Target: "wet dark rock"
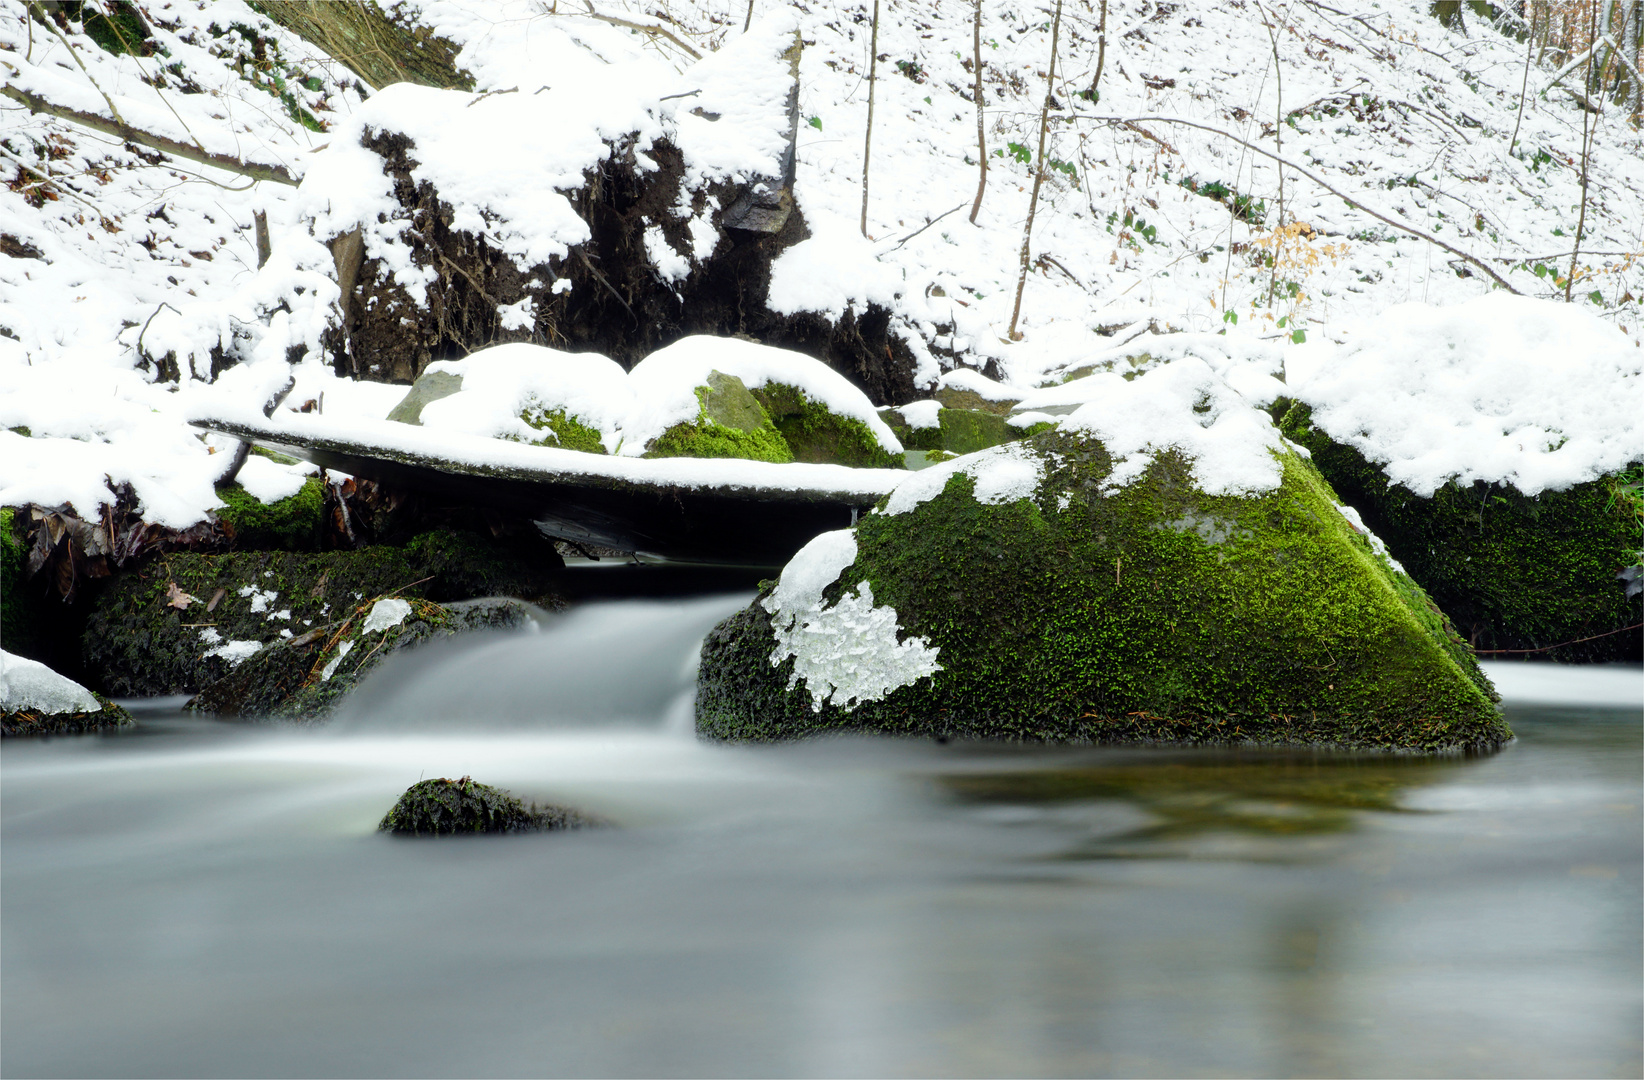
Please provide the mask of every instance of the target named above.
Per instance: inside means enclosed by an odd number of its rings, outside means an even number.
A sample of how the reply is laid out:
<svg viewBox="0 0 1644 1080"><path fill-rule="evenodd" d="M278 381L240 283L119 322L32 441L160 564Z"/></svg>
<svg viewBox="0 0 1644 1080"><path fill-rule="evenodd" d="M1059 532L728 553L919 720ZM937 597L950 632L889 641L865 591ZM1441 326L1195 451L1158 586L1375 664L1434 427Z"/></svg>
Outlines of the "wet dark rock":
<svg viewBox="0 0 1644 1080"><path fill-rule="evenodd" d="M473 781L469 776L456 780L441 778L421 781L409 787L379 824L379 831L402 835L423 836L550 831L598 826L606 823L566 807L527 804L503 790Z"/></svg>

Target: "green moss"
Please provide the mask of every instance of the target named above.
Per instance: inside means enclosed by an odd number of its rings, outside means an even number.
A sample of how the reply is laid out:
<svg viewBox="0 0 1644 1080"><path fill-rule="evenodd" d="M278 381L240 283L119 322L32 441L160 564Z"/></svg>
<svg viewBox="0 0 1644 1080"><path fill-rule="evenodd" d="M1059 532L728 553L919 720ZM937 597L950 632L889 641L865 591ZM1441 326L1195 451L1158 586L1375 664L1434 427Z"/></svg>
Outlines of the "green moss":
<svg viewBox="0 0 1644 1080"><path fill-rule="evenodd" d="M34 637L32 621L28 615L25 590L27 557L16 511L9 506L0 509L0 639L9 652L24 654L32 646Z"/></svg>
<svg viewBox="0 0 1644 1080"><path fill-rule="evenodd" d="M228 673L232 666L223 658L206 655L215 643L201 639L203 631L212 630L220 641L249 640L272 646L282 641L281 629L299 637L317 628L334 627L367 598L394 593L407 597L422 597L430 584L401 550L373 547L313 554L251 551L224 555L164 554L138 571L118 575L98 599L81 640L83 662L94 687L120 697L150 696L195 691ZM241 596L243 589L274 595L259 605L255 594ZM179 601L171 586L194 599Z"/></svg>
<svg viewBox="0 0 1644 1080"><path fill-rule="evenodd" d="M526 832L576 828L597 824L595 820L564 808L529 806L507 792L464 776L458 780L442 778L421 781L409 788L380 822L378 830L401 835L449 835Z"/></svg>
<svg viewBox="0 0 1644 1080"><path fill-rule="evenodd" d="M769 383L750 391L765 410L791 450L793 461L840 464L857 467L903 468L902 456L885 450L864 422L854 418L841 416L807 396L798 388L787 384Z"/></svg>
<svg viewBox="0 0 1644 1080"><path fill-rule="evenodd" d="M941 448L962 455L1015 440L1020 437L1020 433L1009 426L1004 417L991 412L943 408L938 414L941 437Z"/></svg>
<svg viewBox="0 0 1644 1080"><path fill-rule="evenodd" d="M126 0L114 0L101 6L105 10L98 10L98 5L81 3L63 4L65 14L74 19L83 19L84 32L103 50L115 55L128 54L145 57L153 52L149 29L133 4Z"/></svg>
<svg viewBox="0 0 1644 1080"><path fill-rule="evenodd" d="M1311 410L1299 403L1286 410L1280 426L1287 436L1309 449L1318 468L1345 501L1356 508L1408 571L1478 649L1537 649L1607 635L1543 653L1547 658L1578 661L1637 660L1641 646L1640 631L1614 632L1644 621L1644 601L1627 598L1619 572L1639 563L1644 527L1633 478L1644 479L1644 467L1531 498L1508 486L1478 483L1463 487L1452 483L1425 498L1387 480L1383 472L1352 448L1335 443L1311 424Z"/></svg>
<svg viewBox="0 0 1644 1080"><path fill-rule="evenodd" d="M1100 443L1052 430L1031 442L1048 466L1043 491L1072 496L1064 509L1053 496L992 506L975 501L970 477L956 473L942 494L905 515L867 514L856 528L859 555L827 597L868 580L877 604L895 608L903 637L924 636L938 649L942 671L849 712L830 704L815 712L803 687L786 691L793 660L771 666L774 637L757 603L715 629L704 646L698 703L699 730L720 738L784 738L832 729L1041 740L1319 744L1423 751L1495 747L1508 737L1486 680L1431 606L1411 603L1418 590L1394 577L1336 510L1329 489L1306 461L1290 455L1279 490L1255 498L1213 497L1194 491L1185 461L1162 454L1139 481L1106 497L1096 494L1111 465Z"/></svg>
<svg viewBox="0 0 1644 1080"><path fill-rule="evenodd" d="M594 454L606 454L600 431L582 423L562 409L547 410L539 406L531 406L520 413L520 419L533 428L546 433L543 437L532 441L534 445L552 446Z"/></svg>
<svg viewBox="0 0 1644 1080"><path fill-rule="evenodd" d="M237 484L219 486L216 492L227 506L215 512L216 518L237 549L317 550L323 537L323 484L318 478L308 478L296 494L271 504L261 502Z"/></svg>
<svg viewBox="0 0 1644 1080"><path fill-rule="evenodd" d="M671 457L738 458L783 464L794 461L793 452L756 399L752 398L738 379L714 371L710 376L710 385L695 390L702 407L697 420L673 425L653 442L643 456L649 458Z"/></svg>

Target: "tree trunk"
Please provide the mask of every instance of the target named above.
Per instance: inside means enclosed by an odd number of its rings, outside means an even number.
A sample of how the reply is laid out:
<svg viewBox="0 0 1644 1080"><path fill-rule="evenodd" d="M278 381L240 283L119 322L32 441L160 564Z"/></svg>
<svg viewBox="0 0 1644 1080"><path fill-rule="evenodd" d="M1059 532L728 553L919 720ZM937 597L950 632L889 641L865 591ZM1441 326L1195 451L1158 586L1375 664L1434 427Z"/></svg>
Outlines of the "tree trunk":
<svg viewBox="0 0 1644 1080"><path fill-rule="evenodd" d="M376 90L400 81L445 89L473 90L473 76L455 66L456 49L449 41L435 36L428 28L391 18L372 0L333 0L317 3L306 0L252 0L251 7L346 65L369 87Z"/></svg>

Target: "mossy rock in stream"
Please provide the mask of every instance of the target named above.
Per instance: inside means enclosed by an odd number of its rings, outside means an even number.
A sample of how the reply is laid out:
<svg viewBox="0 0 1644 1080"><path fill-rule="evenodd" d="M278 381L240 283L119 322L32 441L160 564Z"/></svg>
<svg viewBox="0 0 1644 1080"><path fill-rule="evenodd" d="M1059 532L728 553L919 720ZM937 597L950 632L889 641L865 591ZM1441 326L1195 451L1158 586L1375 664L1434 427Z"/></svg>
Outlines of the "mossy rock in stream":
<svg viewBox="0 0 1644 1080"><path fill-rule="evenodd" d="M780 583L713 631L704 644L698 687L697 730L715 738L766 740L845 730L1035 741L1292 744L1422 751L1488 750L1511 738L1471 652L1432 603L1349 525L1317 471L1297 453L1274 451L1283 471L1277 489L1254 495L1208 495L1194 486L1192 466L1176 449L1157 453L1137 479L1104 491L1114 461L1097 438L1056 429L916 475L942 485L893 513L899 492L847 532L820 537L788 566L801 593L807 574L821 597L808 614L782 608ZM1005 498L996 480L1037 469L1031 496ZM979 496L977 476L995 465L1005 468Z"/></svg>
<svg viewBox="0 0 1644 1080"><path fill-rule="evenodd" d="M1644 564L1644 470L1637 463L1629 470L1565 489L1527 496L1509 486L1479 482L1463 487L1451 482L1426 498L1388 480L1382 470L1351 447L1336 443L1312 424L1308 406L1287 403L1279 425L1286 435L1311 451L1313 461L1344 501L1356 508L1394 556L1480 650L1543 650L1546 658L1571 661L1637 661L1644 646L1638 624L1644 621L1644 596L1637 587Z"/></svg>
<svg viewBox="0 0 1644 1080"><path fill-rule="evenodd" d="M133 727L135 722L125 709L102 695L93 693L101 708L97 710L80 711L65 713L46 713L32 709L0 712L0 738L79 735L98 733Z"/></svg>
<svg viewBox="0 0 1644 1080"><path fill-rule="evenodd" d="M458 780L440 778L421 781L409 787L378 825L379 830L399 835L418 836L513 833L561 830L596 826L604 823L567 808L526 804L507 792L464 776Z"/></svg>
<svg viewBox="0 0 1644 1080"><path fill-rule="evenodd" d="M794 460L793 452L765 409L747 388L740 378L713 370L707 377L707 384L696 388L700 409L696 419L673 425L650 443L643 456L649 458L673 457L738 458L786 464Z"/></svg>
<svg viewBox="0 0 1644 1080"><path fill-rule="evenodd" d="M174 553L161 556L139 570L118 576L99 598L81 642L85 667L97 686L116 696L151 696L194 691L222 677L265 647L301 637L341 619L364 599L396 592L407 597L422 597L430 583L418 580L427 576L399 548L375 547L322 553L244 552L222 555Z"/></svg>
<svg viewBox="0 0 1644 1080"><path fill-rule="evenodd" d="M25 587L27 580L27 549L24 545L25 534L19 527L21 520L17 508L0 506L0 640L11 652L32 655L36 641L36 623Z"/></svg>

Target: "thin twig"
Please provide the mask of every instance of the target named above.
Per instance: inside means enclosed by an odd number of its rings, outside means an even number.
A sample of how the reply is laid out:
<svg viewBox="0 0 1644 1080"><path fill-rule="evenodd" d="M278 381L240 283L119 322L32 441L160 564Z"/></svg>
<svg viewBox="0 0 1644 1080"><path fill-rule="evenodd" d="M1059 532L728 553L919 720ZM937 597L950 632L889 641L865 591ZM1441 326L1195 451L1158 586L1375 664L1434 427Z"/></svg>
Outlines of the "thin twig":
<svg viewBox="0 0 1644 1080"><path fill-rule="evenodd" d="M1475 654L1482 655L1539 653L1600 639L1606 637L1644 627L1644 623L1639 623L1600 634L1565 642L1557 645L1528 649L1474 649Z"/></svg>
<svg viewBox="0 0 1644 1080"><path fill-rule="evenodd" d="M897 250L942 219L963 208L965 204L962 202L954 207L931 219L927 223L901 239L897 244L886 252Z"/></svg>
<svg viewBox="0 0 1644 1080"><path fill-rule="evenodd" d="M874 0L870 38L868 86L867 121L865 134L862 179L862 199L859 228L863 237L867 237L867 218L869 199L869 174L871 154L871 141L874 113L877 57L877 38L880 11L879 0Z"/></svg>
<svg viewBox="0 0 1644 1080"><path fill-rule="evenodd" d="M672 42L683 50L694 59L701 60L703 54L660 25L640 23L614 16L600 13L595 10L590 0L585 0L588 17L614 25L646 33L663 37Z"/></svg>
<svg viewBox="0 0 1644 1080"><path fill-rule="evenodd" d="M1508 281L1477 257L1438 238L1372 209L1357 198L1338 189L1308 169L1291 160L1284 159L1282 163L1344 201L1351 208L1357 209L1393 228L1433 244L1482 270L1497 284L1515 295L1522 295ZM1216 127L1176 117L1159 116L1122 117L1118 116L1086 116L1080 118L1121 125L1142 122L1160 122L1190 127L1223 137L1267 158L1277 161L1281 160L1275 153Z"/></svg>
<svg viewBox="0 0 1644 1080"><path fill-rule="evenodd" d="M969 217L970 224L975 224L984 195L988 168L984 120L984 92L982 74L982 57L980 51L980 37L982 0L974 0L973 31L974 96L976 109L979 156L979 175L978 186Z"/></svg>

